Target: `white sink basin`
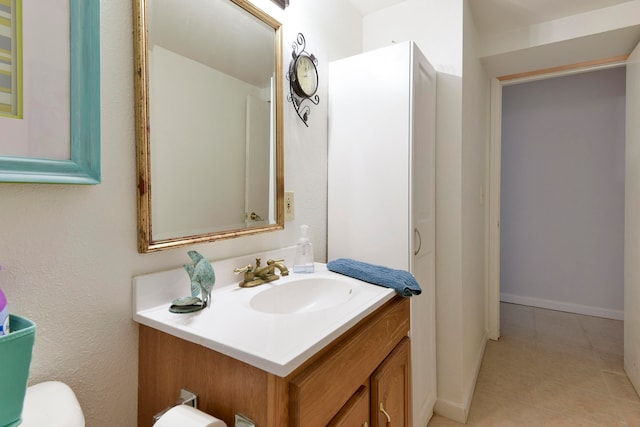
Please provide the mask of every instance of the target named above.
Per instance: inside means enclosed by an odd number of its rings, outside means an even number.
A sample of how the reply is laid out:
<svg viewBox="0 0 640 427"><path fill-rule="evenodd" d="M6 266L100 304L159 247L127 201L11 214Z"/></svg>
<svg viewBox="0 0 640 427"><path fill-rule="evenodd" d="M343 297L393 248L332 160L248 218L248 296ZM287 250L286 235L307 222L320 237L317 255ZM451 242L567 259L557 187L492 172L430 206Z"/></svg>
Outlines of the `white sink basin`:
<svg viewBox="0 0 640 427"><path fill-rule="evenodd" d="M309 313L337 306L346 302L353 298L358 288L358 283L331 277L317 277L297 278L281 284L276 284L252 297L249 304L251 308L257 311L266 313L277 314Z"/></svg>

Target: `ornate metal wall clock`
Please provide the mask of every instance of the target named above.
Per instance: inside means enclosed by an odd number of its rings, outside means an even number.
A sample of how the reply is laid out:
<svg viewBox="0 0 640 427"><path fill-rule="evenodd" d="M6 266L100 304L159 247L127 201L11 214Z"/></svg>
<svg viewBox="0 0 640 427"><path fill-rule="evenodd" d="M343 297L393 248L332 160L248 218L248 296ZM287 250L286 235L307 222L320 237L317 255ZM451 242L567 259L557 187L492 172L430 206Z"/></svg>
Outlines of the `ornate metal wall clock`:
<svg viewBox="0 0 640 427"><path fill-rule="evenodd" d="M288 5L289 7L289 0L272 0L273 2L277 4L283 9L285 9Z"/></svg>
<svg viewBox="0 0 640 427"><path fill-rule="evenodd" d="M287 76L290 83L290 93L286 99L292 103L296 112L308 128L308 118L311 112L309 104L306 104L307 101L315 105L319 105L319 97L316 93L318 88L318 75L317 68L318 60L313 54L309 54L306 50L306 42L302 33L299 33L296 40L292 45L292 58Z"/></svg>

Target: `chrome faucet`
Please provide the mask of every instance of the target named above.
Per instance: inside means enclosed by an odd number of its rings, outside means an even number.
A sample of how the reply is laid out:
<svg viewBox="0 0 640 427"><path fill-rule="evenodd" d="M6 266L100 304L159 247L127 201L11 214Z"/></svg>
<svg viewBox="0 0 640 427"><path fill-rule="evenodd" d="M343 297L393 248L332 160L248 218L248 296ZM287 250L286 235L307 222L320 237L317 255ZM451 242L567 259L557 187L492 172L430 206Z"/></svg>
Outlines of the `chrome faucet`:
<svg viewBox="0 0 640 427"><path fill-rule="evenodd" d="M250 264L246 266L234 269L234 274L244 273L244 278L239 284L240 287L252 287L277 280L282 276L287 276L289 273L288 269L284 264L284 260L268 260L266 266L261 266L261 258L256 258L256 263L255 268ZM276 268L280 271L280 276L274 272Z"/></svg>

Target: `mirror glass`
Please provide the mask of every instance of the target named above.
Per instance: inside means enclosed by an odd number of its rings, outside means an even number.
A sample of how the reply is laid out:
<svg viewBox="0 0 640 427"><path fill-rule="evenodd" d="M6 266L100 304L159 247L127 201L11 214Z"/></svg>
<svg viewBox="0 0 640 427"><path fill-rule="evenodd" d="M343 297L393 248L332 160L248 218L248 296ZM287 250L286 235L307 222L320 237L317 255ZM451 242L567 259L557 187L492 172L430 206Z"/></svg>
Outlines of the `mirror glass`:
<svg viewBox="0 0 640 427"><path fill-rule="evenodd" d="M138 218L139 252L145 252L284 228L283 209L282 46L281 24L244 0L133 0L136 7L136 68L138 175Z"/></svg>

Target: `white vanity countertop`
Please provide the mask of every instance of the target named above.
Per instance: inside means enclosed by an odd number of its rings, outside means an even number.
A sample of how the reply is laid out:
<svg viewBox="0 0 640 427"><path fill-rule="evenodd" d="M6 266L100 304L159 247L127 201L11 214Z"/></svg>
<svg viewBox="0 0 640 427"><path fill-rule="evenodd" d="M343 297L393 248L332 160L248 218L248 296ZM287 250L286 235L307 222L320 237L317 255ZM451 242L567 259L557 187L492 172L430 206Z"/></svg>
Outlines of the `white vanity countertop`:
<svg viewBox="0 0 640 427"><path fill-rule="evenodd" d="M237 284L241 277L236 275L234 284L224 286L214 285L210 307L195 313L185 314L170 313L168 309L173 299L190 294L189 278L184 268L135 277L133 281L134 291L133 319L137 322L191 342L199 344L284 378L325 346L395 296L394 290L369 284L328 271L325 264L316 264L314 274L296 274L292 272L279 280L252 288L240 288ZM298 313L272 314L259 311L251 307L251 300L255 295L294 280L313 277L338 278L354 288L353 296L346 301L325 309ZM246 265L246 258L212 263L218 278L218 267L239 266ZM304 281L290 286L305 286Z"/></svg>

